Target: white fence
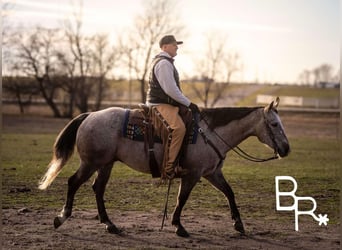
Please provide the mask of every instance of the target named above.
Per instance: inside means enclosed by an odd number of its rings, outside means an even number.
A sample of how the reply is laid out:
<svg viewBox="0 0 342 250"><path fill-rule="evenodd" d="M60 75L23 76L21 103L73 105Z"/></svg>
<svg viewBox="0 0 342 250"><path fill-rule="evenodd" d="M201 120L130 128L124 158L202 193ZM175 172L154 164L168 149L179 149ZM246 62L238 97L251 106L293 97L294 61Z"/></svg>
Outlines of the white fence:
<svg viewBox="0 0 342 250"><path fill-rule="evenodd" d="M280 99L281 105L285 106L300 107L305 107L324 108L339 108L339 98L308 98L304 97L284 96L280 96ZM257 104L267 104L271 102L273 100L275 100L276 96L268 95L257 95L257 96L256 100Z"/></svg>

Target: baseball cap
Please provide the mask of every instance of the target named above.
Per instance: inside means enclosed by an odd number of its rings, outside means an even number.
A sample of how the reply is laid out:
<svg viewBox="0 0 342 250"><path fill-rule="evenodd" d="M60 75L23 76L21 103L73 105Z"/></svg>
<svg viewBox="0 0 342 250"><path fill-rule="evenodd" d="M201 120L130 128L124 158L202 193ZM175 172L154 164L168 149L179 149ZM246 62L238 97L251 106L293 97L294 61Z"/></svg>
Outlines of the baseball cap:
<svg viewBox="0 0 342 250"><path fill-rule="evenodd" d="M162 37L160 41L159 42L160 49L163 45L168 44L170 44L176 42L178 46L178 44L183 44L183 41L177 41L173 35L167 35L163 37Z"/></svg>

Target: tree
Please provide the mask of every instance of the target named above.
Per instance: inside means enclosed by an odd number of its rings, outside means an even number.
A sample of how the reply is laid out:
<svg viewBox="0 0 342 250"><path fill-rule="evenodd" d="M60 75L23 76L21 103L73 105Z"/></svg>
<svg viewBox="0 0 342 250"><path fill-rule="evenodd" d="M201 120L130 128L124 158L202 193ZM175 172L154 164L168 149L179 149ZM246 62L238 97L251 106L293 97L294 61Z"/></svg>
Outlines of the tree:
<svg viewBox="0 0 342 250"><path fill-rule="evenodd" d="M335 76L333 72L333 66L329 64L324 63L319 66L316 67L311 70L306 69L301 72L298 77L300 83L305 84L310 84L317 85L321 82L325 82L325 83L334 81L337 82L339 81L339 71Z"/></svg>
<svg viewBox="0 0 342 250"><path fill-rule="evenodd" d="M82 2L80 0L79 9L75 9L72 18L65 21L63 29L49 29L40 27L36 27L33 31L22 29L10 35L5 50L11 52L8 74L15 72L20 72L17 78L13 76L6 82L12 82L13 86L7 89L15 93L20 106L22 93L28 94L29 88L23 83L16 81L25 77L34 79L40 94L51 109L55 117L72 117L76 106L80 112L87 112L89 109L89 100L92 99L95 103L95 109L100 109L101 104L106 88L106 77L115 64L120 55L115 47L110 47L107 34L98 34L91 36L85 36L82 32Z"/></svg>
<svg viewBox="0 0 342 250"><path fill-rule="evenodd" d="M61 113L55 101L56 97L61 86L60 86L59 82L55 81L55 75L57 71L57 63L58 57L56 51L57 41L60 39L58 30L54 29L47 29L38 27L33 30L33 32L28 34L22 33L17 33L15 39L17 46L18 44L15 63L12 65L12 69L21 69L26 76L34 78L41 95L53 112L55 117L61 117Z"/></svg>
<svg viewBox="0 0 342 250"><path fill-rule="evenodd" d="M176 12L177 8L175 2L168 0L151 0L144 2L144 12L136 17L134 29L128 32L130 32L126 39L127 43L126 48L122 50L126 52L126 62L130 69L139 81L140 83L140 89L142 102L145 102L146 98L146 81L148 70L152 61L152 56L153 49L163 35L172 34L176 36L181 34L184 28L182 24L181 24Z"/></svg>
<svg viewBox="0 0 342 250"><path fill-rule="evenodd" d="M104 97L105 91L107 86L106 83L106 77L110 71L116 64L122 53L114 46L110 47L107 34L96 34L92 39L91 59L91 65L90 70L91 69L90 73L95 80L97 84L95 90L95 110L99 110L101 106L101 103Z"/></svg>
<svg viewBox="0 0 342 250"><path fill-rule="evenodd" d="M315 84L317 84L320 82L327 82L331 81L333 77L332 74L333 69L332 65L328 64L323 64L313 69L314 81Z"/></svg>
<svg viewBox="0 0 342 250"><path fill-rule="evenodd" d="M242 66L239 62L240 58L240 57L237 52L233 53L225 54L223 61L224 70L225 77L223 82L216 82L214 86L215 86L214 94L213 99L211 103L211 107L214 107L218 101L222 99L226 89L229 85L231 82L232 75L238 71L241 70Z"/></svg>
<svg viewBox="0 0 342 250"><path fill-rule="evenodd" d="M202 89L195 85L194 90L197 96L203 103L205 107L214 107L217 102L222 99L226 88L228 87L231 81L232 75L236 72L241 69L241 65L239 63L240 58L237 52L228 52L227 49L226 39L214 34L210 34L206 36L207 42L207 48L203 58L198 65L198 70L201 74L201 79L203 83ZM211 101L209 105L209 100Z"/></svg>
<svg viewBox="0 0 342 250"><path fill-rule="evenodd" d="M71 62L71 67L69 67L73 82L72 81L71 86L72 91L71 95L74 100L72 100L79 109L81 113L87 112L89 108L88 105L89 97L91 93L92 85L87 76L89 76L91 52L88 43L90 39L85 36L82 32L82 28L83 22L82 23L83 13L83 1L79 1L79 5L74 8L73 17L69 19L65 20L64 25L65 36L66 36L68 47L71 54L71 58L67 61Z"/></svg>
<svg viewBox="0 0 342 250"><path fill-rule="evenodd" d="M24 114L26 106L30 105L33 97L34 96L39 94L39 90L36 85L36 84L32 78L27 78L21 77L18 75L14 75L16 76L4 76L2 80L3 80L3 90L6 92L7 96L11 96L15 97L16 100L21 114Z"/></svg>
<svg viewBox="0 0 342 250"><path fill-rule="evenodd" d="M69 104L70 109L75 104L81 113L89 111L90 107L89 103L92 97L95 102L94 109L96 110L100 109L102 100L106 91L106 77L111 70L112 70L121 54L116 47L110 46L107 34L96 34L92 36L87 36L82 33L83 20L83 1L79 1L78 6L75 6L72 18L68 19L64 23L64 28L67 40L66 42L68 46L69 50L59 55L63 58L64 66L68 69L68 73L70 80L68 86L70 105Z"/></svg>

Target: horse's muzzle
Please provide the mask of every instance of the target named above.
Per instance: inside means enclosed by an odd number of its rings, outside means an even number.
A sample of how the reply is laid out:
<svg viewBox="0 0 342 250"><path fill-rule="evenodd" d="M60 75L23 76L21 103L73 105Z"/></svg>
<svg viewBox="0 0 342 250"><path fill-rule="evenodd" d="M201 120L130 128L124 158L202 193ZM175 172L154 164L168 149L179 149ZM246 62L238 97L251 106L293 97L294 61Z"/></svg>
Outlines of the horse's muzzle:
<svg viewBox="0 0 342 250"><path fill-rule="evenodd" d="M278 153L281 158L282 156L282 158L287 156L290 152L290 147L288 143L284 143L279 147L277 149L277 153Z"/></svg>

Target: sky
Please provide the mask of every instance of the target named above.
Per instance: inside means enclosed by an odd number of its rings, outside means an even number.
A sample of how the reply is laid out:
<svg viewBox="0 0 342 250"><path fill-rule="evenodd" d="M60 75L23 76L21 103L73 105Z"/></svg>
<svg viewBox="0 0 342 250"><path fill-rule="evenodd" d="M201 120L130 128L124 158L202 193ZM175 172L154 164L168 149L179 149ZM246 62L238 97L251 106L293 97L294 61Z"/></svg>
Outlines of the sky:
<svg viewBox="0 0 342 250"><path fill-rule="evenodd" d="M189 76L196 75L196 61L205 51L205 37L210 35L225 39L230 50L238 52L244 67L234 76L236 81L252 82L254 81L272 83L296 83L301 72L306 69L312 70L324 63L332 65L334 69L334 75L338 71L340 64L340 0L179 0L176 11L187 30L186 36L180 37L175 34L178 40L183 40L184 44L180 46L176 60L176 64L181 76ZM144 0L84 0L84 31L88 33L107 32L115 41L115 36L132 25L136 15L142 13ZM11 24L20 24L28 28L38 24L48 27L60 27L62 21L70 12L70 0L2 0L2 2L12 2L15 6L10 15ZM154 47L158 53L158 44Z"/></svg>

